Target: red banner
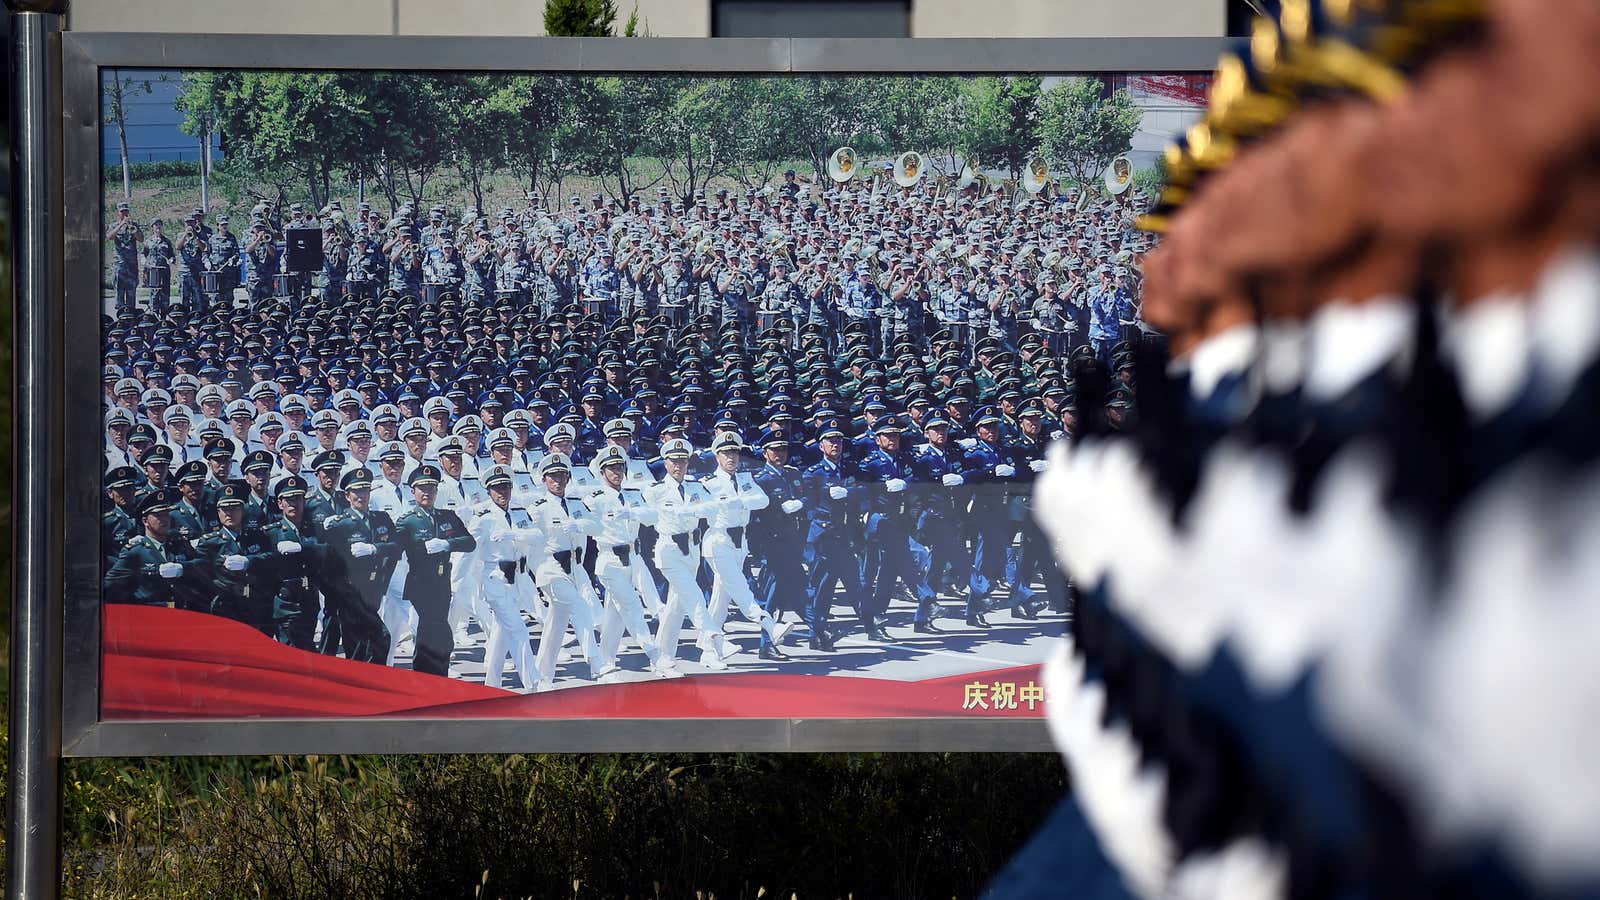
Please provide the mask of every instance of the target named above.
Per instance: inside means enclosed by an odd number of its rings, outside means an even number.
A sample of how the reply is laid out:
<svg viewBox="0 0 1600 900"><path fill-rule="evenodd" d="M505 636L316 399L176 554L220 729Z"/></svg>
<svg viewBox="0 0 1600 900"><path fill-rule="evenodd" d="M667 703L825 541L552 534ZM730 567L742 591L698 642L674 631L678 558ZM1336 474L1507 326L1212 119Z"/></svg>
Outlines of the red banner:
<svg viewBox="0 0 1600 900"><path fill-rule="evenodd" d="M1044 715L1044 695L1038 664L909 682L859 677L769 673L721 674L582 687L527 695L432 675L320 655L288 647L243 624L221 617L157 607L107 605L104 609L104 652L102 660L102 717L109 719L167 719L403 716L466 718L847 718L958 716L1037 717Z"/></svg>

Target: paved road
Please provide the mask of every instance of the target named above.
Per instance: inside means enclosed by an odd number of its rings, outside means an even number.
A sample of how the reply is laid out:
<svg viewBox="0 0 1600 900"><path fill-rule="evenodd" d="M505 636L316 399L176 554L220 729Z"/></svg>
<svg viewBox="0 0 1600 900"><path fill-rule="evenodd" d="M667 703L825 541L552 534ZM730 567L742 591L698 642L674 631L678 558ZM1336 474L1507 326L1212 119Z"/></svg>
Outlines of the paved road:
<svg viewBox="0 0 1600 900"><path fill-rule="evenodd" d="M728 638L745 651L728 658L725 673L777 673L876 678L909 681L1044 662L1067 625L1067 615L1046 611L1036 620L1026 620L1005 609L988 615L989 629L969 628L961 617L962 605L946 601L943 608L954 617L936 621L945 634L919 635L912 630L913 605L901 599L890 606L886 624L892 643L869 642L859 630L838 639L834 653L809 650L805 625L797 625L782 649L792 660L776 664L758 659L759 629L732 610L724 629ZM451 676L480 684L484 678L484 632L474 620L468 628L471 643L458 645L452 659ZM556 671L556 690L593 685L588 668L570 634ZM619 660L622 671L612 678L620 682L651 680L646 658L631 640L625 640ZM678 656L680 670L687 675L718 674L698 664L697 631L685 623ZM835 627L854 627L854 615L849 606L837 602L832 611ZM520 691L520 678L508 659L501 687ZM396 666L410 666L411 643L407 640L396 655ZM784 620L794 622L798 616L788 612ZM538 626L533 626L535 643L539 639Z"/></svg>

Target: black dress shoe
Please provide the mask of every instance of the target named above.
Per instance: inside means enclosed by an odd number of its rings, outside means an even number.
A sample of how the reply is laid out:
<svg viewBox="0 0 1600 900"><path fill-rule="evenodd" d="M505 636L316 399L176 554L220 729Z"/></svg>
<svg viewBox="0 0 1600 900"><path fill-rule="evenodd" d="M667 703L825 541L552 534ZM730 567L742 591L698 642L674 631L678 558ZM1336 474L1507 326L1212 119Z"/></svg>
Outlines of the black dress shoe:
<svg viewBox="0 0 1600 900"><path fill-rule="evenodd" d="M874 624L867 627L866 632L869 639L880 642L892 642L892 638L888 634L880 625Z"/></svg>
<svg viewBox="0 0 1600 900"><path fill-rule="evenodd" d="M1021 619L1032 620L1038 620L1038 613L1031 600L1016 605L1010 608L1014 616Z"/></svg>
<svg viewBox="0 0 1600 900"><path fill-rule="evenodd" d="M992 626L983 618L982 614L969 615L966 619L966 624L971 627L984 628L988 628Z"/></svg>
<svg viewBox="0 0 1600 900"><path fill-rule="evenodd" d="M776 646L764 646L760 648L758 655L759 659L763 660L779 662L787 661L791 659L788 655L783 653Z"/></svg>
<svg viewBox="0 0 1600 900"><path fill-rule="evenodd" d="M927 621L914 623L914 632L921 634L939 634L944 633L943 629L938 628L931 619Z"/></svg>
<svg viewBox="0 0 1600 900"><path fill-rule="evenodd" d="M833 641L825 636L813 636L809 642L810 649L819 651L830 652L835 649Z"/></svg>

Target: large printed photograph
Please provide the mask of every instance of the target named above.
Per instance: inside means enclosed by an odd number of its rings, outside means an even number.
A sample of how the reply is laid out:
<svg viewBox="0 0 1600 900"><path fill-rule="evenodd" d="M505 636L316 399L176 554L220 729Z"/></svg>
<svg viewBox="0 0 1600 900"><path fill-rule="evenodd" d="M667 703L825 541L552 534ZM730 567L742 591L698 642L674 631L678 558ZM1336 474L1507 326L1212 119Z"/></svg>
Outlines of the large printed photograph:
<svg viewBox="0 0 1600 900"><path fill-rule="evenodd" d="M1133 360L1141 345L1165 339L1141 321L1142 260L1156 240L1135 223L1158 202L1162 140L1200 117L1205 76L723 77L139 70L103 71L102 717L119 719L356 716L711 718L1043 716L1040 667L1067 626L1076 589L1029 512L1030 486L1087 417L1118 427L1135 414Z"/></svg>

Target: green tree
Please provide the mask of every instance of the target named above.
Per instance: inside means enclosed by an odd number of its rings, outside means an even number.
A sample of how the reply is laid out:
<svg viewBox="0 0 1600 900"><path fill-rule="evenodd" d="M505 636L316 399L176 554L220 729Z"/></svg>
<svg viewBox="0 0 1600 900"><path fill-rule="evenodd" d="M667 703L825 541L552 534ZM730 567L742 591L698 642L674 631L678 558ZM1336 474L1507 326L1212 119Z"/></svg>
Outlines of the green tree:
<svg viewBox="0 0 1600 900"><path fill-rule="evenodd" d="M112 70L104 77L102 86L103 106L103 122L115 126L118 135L123 181L123 199L131 199L131 173L126 130L127 124L126 102L130 96L141 92L148 94L153 91L148 79L122 75L118 70Z"/></svg>
<svg viewBox="0 0 1600 900"><path fill-rule="evenodd" d="M813 76L805 79L789 79L793 92L790 102L793 114L790 129L798 150L810 161L819 178L826 178L826 159L841 145L860 143L864 137L876 143L875 136L870 133L874 86L880 80L872 78L846 78Z"/></svg>
<svg viewBox="0 0 1600 900"><path fill-rule="evenodd" d="M662 181L667 175L658 165L655 171L645 171L629 163L640 156L657 156L662 144L645 124L659 121L662 110L674 104L676 80L654 76L610 76L580 79L567 118L556 145L556 161L572 165L572 170L599 179L604 190L614 198L627 198Z"/></svg>
<svg viewBox="0 0 1600 900"><path fill-rule="evenodd" d="M872 92L879 100L869 106L877 120L870 126L882 142L882 151L893 154L916 149L930 159L935 173L949 175L949 151L959 149L956 145L963 122L966 100L958 78L918 76L875 79Z"/></svg>
<svg viewBox="0 0 1600 900"><path fill-rule="evenodd" d="M179 130L198 139L200 151L199 169L201 181L201 207L210 209L209 179L212 167L211 138L217 131L217 106L224 89L238 74L222 71L190 71L182 74L179 94L173 106L185 116Z"/></svg>
<svg viewBox="0 0 1600 900"><path fill-rule="evenodd" d="M539 189L556 135L572 93L572 79L565 76L539 75L516 75L497 82L501 85L490 98L490 104L505 114L500 124L504 129L505 161L530 191Z"/></svg>
<svg viewBox="0 0 1600 900"><path fill-rule="evenodd" d="M964 110L965 127L960 140L962 153L976 157L984 167L1002 167L1014 178L1018 176L1030 155L1038 145L1039 107L1042 79L1036 76L979 77L966 83L967 100Z"/></svg>
<svg viewBox="0 0 1600 900"><path fill-rule="evenodd" d="M731 173L740 183L750 187L760 187L773 181L779 169L786 161L806 156L806 149L796 140L792 127L799 114L799 99L801 95L792 79L777 77L751 77L739 79L733 87L741 96L740 129L736 130L737 147Z"/></svg>
<svg viewBox="0 0 1600 900"><path fill-rule="evenodd" d="M485 179L505 164L508 156L508 139L513 132L515 111L497 103L496 77L484 75L447 74L437 77L440 120L440 137L448 148L449 160L472 196L474 205L482 210Z"/></svg>
<svg viewBox="0 0 1600 900"><path fill-rule="evenodd" d="M553 36L606 37L614 36L614 27L617 11L613 0L546 0L544 18L546 33ZM630 28L635 25L630 19Z"/></svg>
<svg viewBox="0 0 1600 900"><path fill-rule="evenodd" d="M753 92L747 80L729 78L709 79L697 77L669 78L656 78L652 86L660 103L653 105L647 129L652 136L652 149L663 165L666 177L676 194L688 205L698 191L705 189L713 179L731 172L736 159L750 155L742 140L751 128L745 117L745 110Z"/></svg>
<svg viewBox="0 0 1600 900"><path fill-rule="evenodd" d="M1126 91L1105 92L1101 81L1096 78L1069 79L1045 94L1041 103L1040 134L1042 149L1053 166L1064 171L1080 184L1089 184L1100 175L1113 158L1129 149L1132 137L1139 127L1143 115Z"/></svg>
<svg viewBox="0 0 1600 900"><path fill-rule="evenodd" d="M348 169L363 150L363 141L370 133L370 111L375 76L364 73L319 73L247 72L220 82L214 95L216 127L231 136L226 165L239 172L248 173L274 184L282 194L291 186L304 189L313 205L319 207L329 198L333 174Z"/></svg>

